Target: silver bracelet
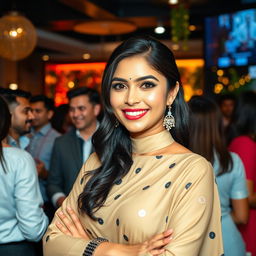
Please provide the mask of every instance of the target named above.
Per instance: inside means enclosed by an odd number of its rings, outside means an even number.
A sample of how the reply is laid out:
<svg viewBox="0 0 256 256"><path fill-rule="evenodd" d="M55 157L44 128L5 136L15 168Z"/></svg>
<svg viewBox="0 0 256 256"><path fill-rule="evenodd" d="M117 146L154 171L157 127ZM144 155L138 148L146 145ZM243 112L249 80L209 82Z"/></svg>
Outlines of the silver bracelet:
<svg viewBox="0 0 256 256"><path fill-rule="evenodd" d="M103 242L109 242L108 239L103 238L99 237L98 237L94 239L89 242L85 249L83 253L83 256L92 256L96 248Z"/></svg>

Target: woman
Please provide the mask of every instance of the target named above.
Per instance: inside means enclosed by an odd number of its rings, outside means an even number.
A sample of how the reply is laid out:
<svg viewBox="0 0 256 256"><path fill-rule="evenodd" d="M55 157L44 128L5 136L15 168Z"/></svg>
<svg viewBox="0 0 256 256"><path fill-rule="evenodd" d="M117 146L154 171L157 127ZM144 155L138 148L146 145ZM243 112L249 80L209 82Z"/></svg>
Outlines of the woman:
<svg viewBox="0 0 256 256"><path fill-rule="evenodd" d="M225 141L223 125L220 111L218 107L213 101L202 96L193 96L189 103L191 113L190 120L190 130L191 134L190 139L190 150L203 156L213 164L214 170L216 177L221 203L222 217L222 232L225 256L245 256L246 252L244 242L241 235L236 226L236 224L245 224L248 219L248 195L243 164L237 155L228 151Z"/></svg>
<svg viewBox="0 0 256 256"><path fill-rule="evenodd" d="M184 147L187 140L187 130L188 110L184 100L178 71L173 54L167 47L158 41L147 37L130 38L115 49L110 58L103 75L102 90L103 103L105 114L100 126L93 138L96 153L92 155L83 167L70 194L64 202L61 208L57 210L55 217L44 238L44 255L92 255L97 256L112 255L116 256L155 255L214 255L219 256L223 254L221 232L219 200L211 165L202 157L194 154Z"/></svg>
<svg viewBox="0 0 256 256"><path fill-rule="evenodd" d="M238 101L237 107L235 111L233 129L233 139L229 145L230 150L238 154L243 162L245 169L247 181L247 185L249 194L249 205L250 207L248 224L244 225L240 225L239 227L246 244L246 248L248 252L250 252L252 256L256 256L255 230L256 228L256 92L249 91L245 92L239 96Z"/></svg>
<svg viewBox="0 0 256 256"><path fill-rule="evenodd" d="M48 225L48 220L41 206L43 203L39 188L35 164L31 156L23 150L11 147L5 142L10 127L11 117L7 104L0 96L0 183L0 191L1 195L0 206L0 255L4 255L13 256L17 255L24 256L36 256L34 245L31 241L39 241L42 237Z"/></svg>

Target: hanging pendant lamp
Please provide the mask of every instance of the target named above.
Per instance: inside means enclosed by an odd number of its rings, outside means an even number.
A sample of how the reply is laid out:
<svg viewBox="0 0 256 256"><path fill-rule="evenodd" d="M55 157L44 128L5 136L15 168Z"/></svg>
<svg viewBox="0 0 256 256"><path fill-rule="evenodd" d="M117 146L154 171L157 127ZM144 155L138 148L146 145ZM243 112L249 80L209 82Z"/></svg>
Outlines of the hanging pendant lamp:
<svg viewBox="0 0 256 256"><path fill-rule="evenodd" d="M25 17L19 14L18 12L13 11L0 18L0 56L9 60L15 61L23 59L30 55L36 46L37 38L36 30L32 23Z"/></svg>

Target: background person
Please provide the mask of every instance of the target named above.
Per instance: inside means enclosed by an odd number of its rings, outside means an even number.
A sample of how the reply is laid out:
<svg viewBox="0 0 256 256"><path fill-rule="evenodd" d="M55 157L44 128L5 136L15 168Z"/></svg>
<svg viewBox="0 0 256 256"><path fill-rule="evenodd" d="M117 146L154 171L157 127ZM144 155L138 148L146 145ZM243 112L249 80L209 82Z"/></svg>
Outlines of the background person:
<svg viewBox="0 0 256 256"><path fill-rule="evenodd" d="M35 256L36 254L34 245L31 241L39 241L43 235L48 225L48 219L44 213L42 207L43 201L40 193L35 165L31 156L23 150L17 148L11 147L7 144L6 139L11 123L11 116L7 104L1 96L0 98L0 176L0 191L1 195L0 206L0 255L17 256Z"/></svg>
<svg viewBox="0 0 256 256"><path fill-rule="evenodd" d="M93 136L93 142L96 153L91 155L83 167L70 194L56 212L55 217L44 238L44 255L64 255L68 252L73 255L116 255L120 256L147 255L187 255L194 256L223 255L220 216L220 208L217 189L211 165L202 157L191 152L179 143L186 144L187 138L187 131L188 109L183 97L183 92L180 86L180 78L173 54L165 45L149 37L130 38L116 48L110 58L103 75L102 90L103 105L105 113L99 128Z"/></svg>
<svg viewBox="0 0 256 256"><path fill-rule="evenodd" d="M235 95L231 94L223 94L222 96L221 94L218 100L218 104L221 111L222 115L223 124L224 128L227 128L230 124L232 120L236 104L236 99Z"/></svg>
<svg viewBox="0 0 256 256"><path fill-rule="evenodd" d="M9 107L12 116L11 125L7 139L8 143L12 146L24 149L28 146L29 140L27 136L24 136L30 132L32 124L31 124L34 117L33 113L32 113L29 101L30 93L21 90L1 89L0 93L6 101Z"/></svg>
<svg viewBox="0 0 256 256"><path fill-rule="evenodd" d="M64 134L72 129L73 125L70 118L69 113L69 104L62 104L55 108L54 114L51 120L52 127L58 131L59 133Z"/></svg>
<svg viewBox="0 0 256 256"><path fill-rule="evenodd" d="M249 216L249 220L247 224L239 226L241 232L246 243L246 247L247 251L251 253L252 256L256 256L255 229L256 231L256 93L252 91L248 91L243 93L239 96L238 101L237 107L234 116L234 122L232 126L233 138L231 142L229 147L231 151L237 153L243 162L245 169L247 181L247 185L249 194L249 203L250 209Z"/></svg>
<svg viewBox="0 0 256 256"><path fill-rule="evenodd" d="M53 144L56 138L61 135L56 130L52 128L50 121L54 113L54 104L53 100L49 98L44 95L37 95L30 98L30 104L34 118L32 121L32 128L30 136L30 141L29 145L26 149L32 156L35 160L38 174L41 193L43 197L44 203L44 208L47 215L51 220L54 213L54 210L48 197L46 192L47 182L51 156L52 152Z"/></svg>
<svg viewBox="0 0 256 256"><path fill-rule="evenodd" d="M221 204L222 216L222 231L225 256L245 256L246 252L244 242L241 235L236 226L236 224L246 224L248 220L249 207L248 206L248 194L243 163L237 155L228 151L224 136L221 114L217 105L211 100L202 96L193 96L189 102L191 112L190 121L190 150L203 156L213 164L214 170L216 177Z"/></svg>
<svg viewBox="0 0 256 256"><path fill-rule="evenodd" d="M97 91L86 87L81 87L69 91L67 95L69 99L69 114L72 122L75 128L66 133L55 140L52 152L48 182L48 193L55 207L59 207L70 191L82 165L94 150L92 146L91 138L97 127L97 117L100 112L100 98Z"/></svg>

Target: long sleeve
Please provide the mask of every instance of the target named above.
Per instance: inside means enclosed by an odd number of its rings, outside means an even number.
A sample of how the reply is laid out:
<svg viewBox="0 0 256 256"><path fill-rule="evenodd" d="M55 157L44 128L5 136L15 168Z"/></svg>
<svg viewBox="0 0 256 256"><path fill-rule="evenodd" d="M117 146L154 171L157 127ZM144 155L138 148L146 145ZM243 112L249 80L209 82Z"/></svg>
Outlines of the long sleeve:
<svg viewBox="0 0 256 256"><path fill-rule="evenodd" d="M233 176L234 182L232 183L232 187L230 193L230 198L235 199L242 199L248 197L248 192L247 187L245 174L245 170L242 162L238 155L234 153L230 153L232 154L233 161L233 165L236 169L234 173L236 174Z"/></svg>
<svg viewBox="0 0 256 256"><path fill-rule="evenodd" d="M209 255L210 250L212 256L220 256L223 252L222 246L221 227L220 221L221 213L219 199L216 185L214 181L213 171L211 165L204 160L200 160L192 166L190 166L190 172L186 176L182 176L175 193L171 199L169 228L174 229L173 239L170 244L166 247L167 251L164 255L188 256Z"/></svg>
<svg viewBox="0 0 256 256"><path fill-rule="evenodd" d="M31 156L27 153L23 152L22 158L19 162L19 167L20 171L17 174L15 186L14 195L16 206L16 216L18 223L19 228L25 239L33 241L39 241L42 237L47 227L48 223L48 218L44 213L42 208L43 202L39 187L35 164Z"/></svg>
<svg viewBox="0 0 256 256"><path fill-rule="evenodd" d="M63 182L63 177L61 174L61 160L59 152L60 152L58 145L58 139L56 139L54 144L53 147L52 154L51 158L50 165L48 180L48 185L47 190L50 197L51 199L53 195L57 193L64 193L63 190L62 186Z"/></svg>
<svg viewBox="0 0 256 256"><path fill-rule="evenodd" d="M76 255L82 255L85 248L89 241L84 240L65 235L55 226L55 222L59 219L57 215L57 212L61 211L65 212L66 207L69 206L76 212L78 216L82 217L78 212L78 208L77 201L78 197L82 191L84 184L84 174L88 171L97 168L95 164L98 161L95 161L96 156L94 153L87 161L83 166L70 193L69 195L55 214L54 218L52 222L49 226L47 231L43 239L44 247L44 256L48 256L55 255L53 256Z"/></svg>

